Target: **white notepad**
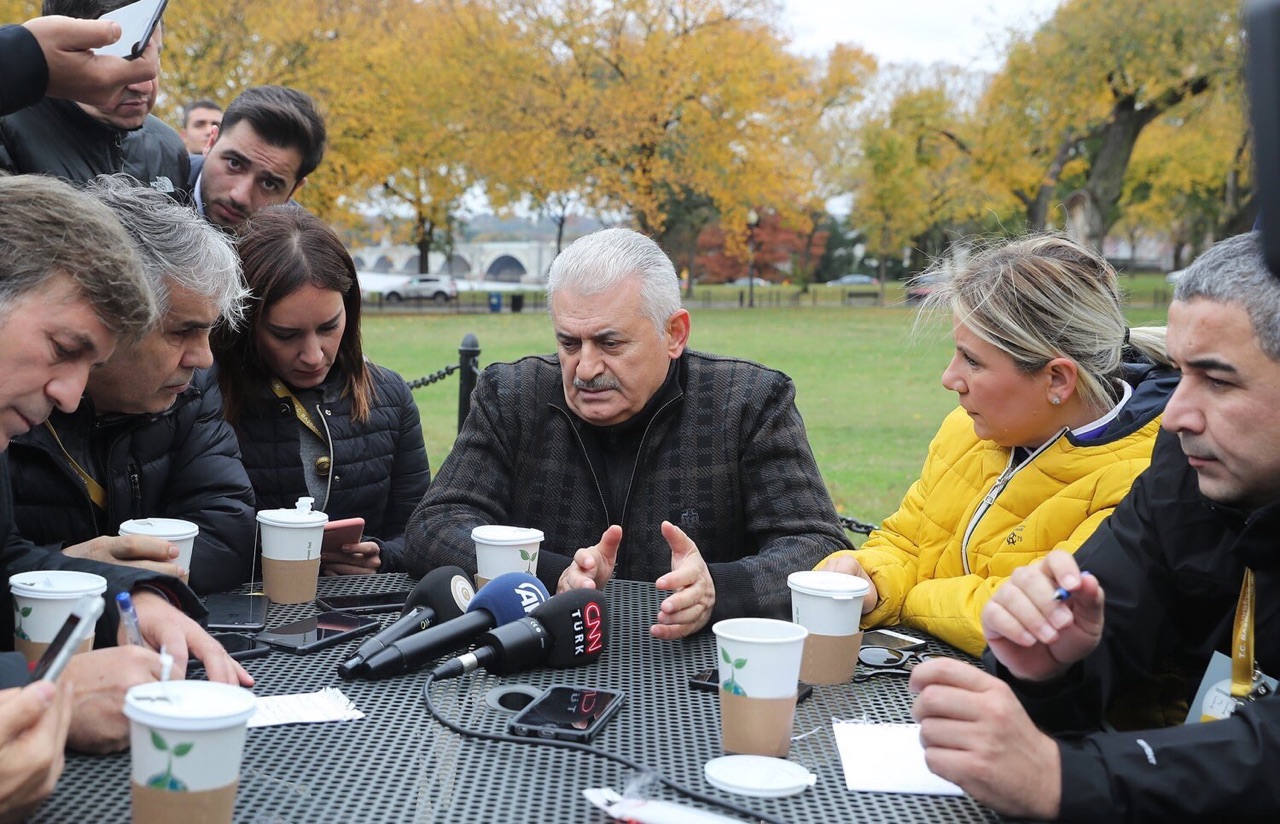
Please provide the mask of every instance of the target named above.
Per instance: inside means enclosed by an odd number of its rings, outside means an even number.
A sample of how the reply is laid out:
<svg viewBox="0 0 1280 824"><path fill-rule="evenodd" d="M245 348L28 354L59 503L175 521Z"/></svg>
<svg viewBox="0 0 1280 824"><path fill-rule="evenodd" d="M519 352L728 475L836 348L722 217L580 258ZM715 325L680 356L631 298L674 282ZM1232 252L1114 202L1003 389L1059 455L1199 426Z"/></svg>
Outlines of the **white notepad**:
<svg viewBox="0 0 1280 824"><path fill-rule="evenodd" d="M923 747L919 740L920 728L919 724L878 724L835 720L833 724L834 735L841 758L847 787L850 791L864 791L942 795L964 795L963 791L956 785L932 773L926 765Z"/></svg>
<svg viewBox="0 0 1280 824"><path fill-rule="evenodd" d="M297 723L312 723L363 718L364 714L356 708L340 689L330 687L311 693L258 697L256 713L248 720L248 728Z"/></svg>

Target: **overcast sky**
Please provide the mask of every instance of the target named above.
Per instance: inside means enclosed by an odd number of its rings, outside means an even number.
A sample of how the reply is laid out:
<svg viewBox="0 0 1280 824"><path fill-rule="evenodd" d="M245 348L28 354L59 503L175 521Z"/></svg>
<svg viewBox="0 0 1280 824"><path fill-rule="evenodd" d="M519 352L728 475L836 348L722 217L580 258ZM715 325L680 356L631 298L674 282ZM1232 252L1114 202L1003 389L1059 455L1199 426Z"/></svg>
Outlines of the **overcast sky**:
<svg viewBox="0 0 1280 824"><path fill-rule="evenodd" d="M876 56L882 62L915 62L925 64L942 61L981 71L998 69L996 44L1003 41L1002 34L1008 28L1026 29L1049 16L1060 0L784 0L783 26L791 32L796 52L813 56L824 54L837 42L855 43Z"/></svg>

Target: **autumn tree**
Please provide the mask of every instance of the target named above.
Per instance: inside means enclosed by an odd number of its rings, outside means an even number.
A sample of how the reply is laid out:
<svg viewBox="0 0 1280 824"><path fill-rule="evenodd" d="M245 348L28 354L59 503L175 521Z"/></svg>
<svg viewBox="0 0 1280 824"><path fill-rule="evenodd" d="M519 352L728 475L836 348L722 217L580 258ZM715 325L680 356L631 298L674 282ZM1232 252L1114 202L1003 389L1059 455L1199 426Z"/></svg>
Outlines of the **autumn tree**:
<svg viewBox="0 0 1280 824"><path fill-rule="evenodd" d="M1043 26L1011 43L1004 66L994 80L978 118L984 129L977 143L980 167L1001 178L1025 209L1027 227L1035 231L1046 227L1050 210L1060 196L1059 182L1075 173L1080 180L1076 201L1081 204L1084 239L1098 248L1115 219L1128 165L1139 134L1159 117L1222 82L1237 71L1241 60L1237 0L1066 0Z"/></svg>

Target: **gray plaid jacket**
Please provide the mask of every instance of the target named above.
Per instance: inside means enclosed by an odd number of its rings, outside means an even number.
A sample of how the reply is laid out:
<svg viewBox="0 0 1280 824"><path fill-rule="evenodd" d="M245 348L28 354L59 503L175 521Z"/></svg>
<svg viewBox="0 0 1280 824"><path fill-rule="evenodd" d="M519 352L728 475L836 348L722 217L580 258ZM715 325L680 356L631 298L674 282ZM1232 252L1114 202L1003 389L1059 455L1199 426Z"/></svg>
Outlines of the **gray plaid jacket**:
<svg viewBox="0 0 1280 824"><path fill-rule="evenodd" d="M465 424L432 486L411 517L406 532L406 563L415 577L443 565L457 565L474 574L476 563L470 531L480 523L536 527L546 533L538 563L538 576L552 588L578 548L595 545L610 524L619 522L624 530L614 577L653 581L670 570L670 551L659 529L663 519L677 524L694 540L711 571L717 594L712 620L742 616L791 617L787 573L812 567L831 551L850 547L814 460L794 398L794 385L786 375L752 362L685 351L678 396L655 413L643 442L623 513L610 513L577 428L583 424L565 406L557 357L548 354L489 366L479 379Z"/></svg>

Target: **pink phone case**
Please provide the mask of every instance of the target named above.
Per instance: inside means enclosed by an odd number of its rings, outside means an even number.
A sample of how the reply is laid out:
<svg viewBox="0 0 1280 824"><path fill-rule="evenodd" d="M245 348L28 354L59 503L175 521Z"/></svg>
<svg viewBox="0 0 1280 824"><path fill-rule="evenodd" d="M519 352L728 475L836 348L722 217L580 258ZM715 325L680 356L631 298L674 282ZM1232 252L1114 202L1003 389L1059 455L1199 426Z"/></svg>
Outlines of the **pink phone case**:
<svg viewBox="0 0 1280 824"><path fill-rule="evenodd" d="M358 543L363 535L364 519L358 517L333 521L325 525L321 551L335 551L347 544Z"/></svg>

